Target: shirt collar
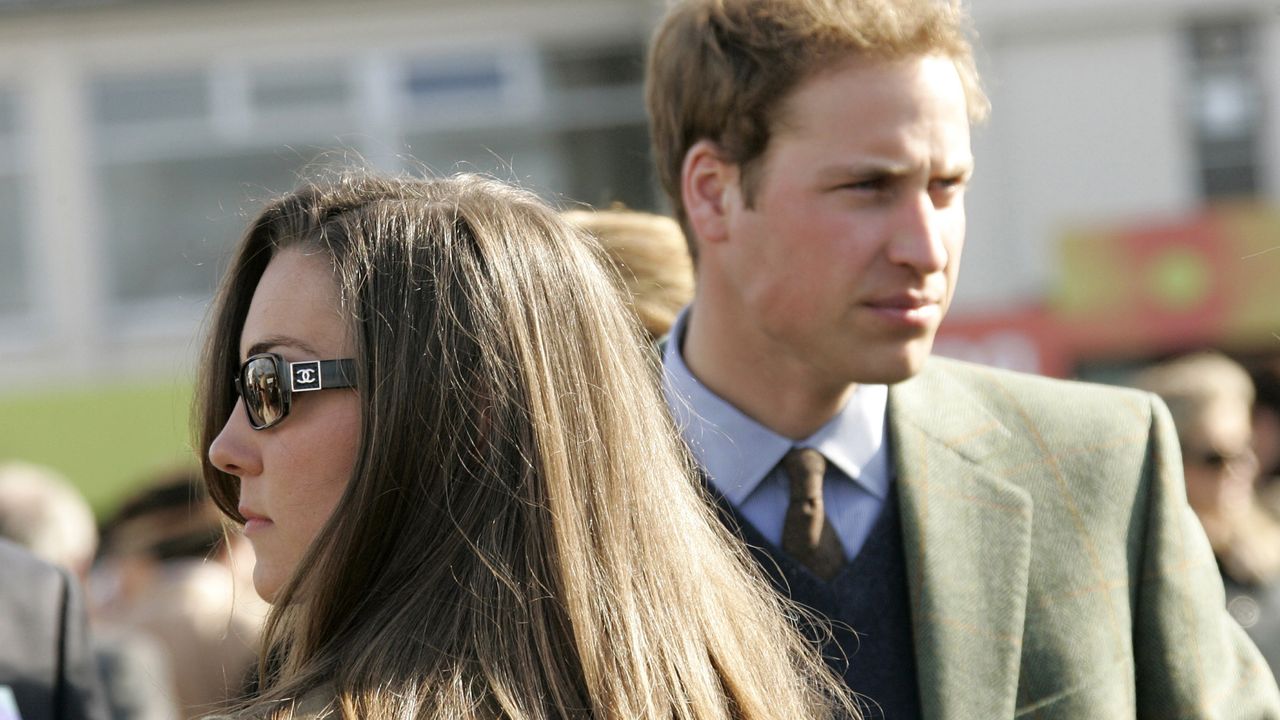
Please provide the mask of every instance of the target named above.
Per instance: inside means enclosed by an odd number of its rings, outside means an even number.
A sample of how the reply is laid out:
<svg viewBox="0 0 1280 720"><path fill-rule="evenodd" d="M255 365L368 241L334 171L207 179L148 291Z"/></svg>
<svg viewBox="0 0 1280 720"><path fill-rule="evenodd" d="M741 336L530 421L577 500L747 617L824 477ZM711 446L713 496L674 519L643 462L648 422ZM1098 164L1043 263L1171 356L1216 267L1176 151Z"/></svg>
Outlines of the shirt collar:
<svg viewBox="0 0 1280 720"><path fill-rule="evenodd" d="M753 492L793 445L815 449L861 487L879 499L886 498L890 478L885 439L888 388L884 385L860 385L843 408L811 436L795 443L760 424L714 393L695 378L683 360L681 349L688 313L687 307L678 317L671 330L664 352L664 388L668 404L682 437L716 489L733 505L739 505Z"/></svg>

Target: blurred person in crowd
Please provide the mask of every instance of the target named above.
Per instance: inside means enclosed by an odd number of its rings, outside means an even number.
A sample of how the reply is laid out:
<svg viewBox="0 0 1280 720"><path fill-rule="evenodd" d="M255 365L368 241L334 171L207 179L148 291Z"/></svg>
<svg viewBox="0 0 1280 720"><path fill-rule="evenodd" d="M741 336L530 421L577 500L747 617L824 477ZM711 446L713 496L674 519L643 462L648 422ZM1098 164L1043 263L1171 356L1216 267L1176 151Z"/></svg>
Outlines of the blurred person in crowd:
<svg viewBox="0 0 1280 720"><path fill-rule="evenodd" d="M1280 523L1256 501L1255 487L1259 465L1251 444L1251 408L1254 401L1254 386L1244 367L1217 352L1206 352L1184 356L1148 367L1135 375L1133 385L1158 394L1170 408L1180 443L1188 501L1204 527L1225 582L1227 608L1254 640L1273 669L1280 669Z"/></svg>
<svg viewBox="0 0 1280 720"><path fill-rule="evenodd" d="M846 703L841 685L786 619L787 608L745 560L697 492L666 414L638 330L598 260L598 247L532 195L478 175L422 180L354 172L316 181L270 204L251 223L217 295L198 389L206 481L218 508L239 524L256 551L255 588L274 605L265 632L260 694L237 715L366 718L826 718Z"/></svg>
<svg viewBox="0 0 1280 720"><path fill-rule="evenodd" d="M0 463L0 535L22 545L46 561L67 569L77 578L84 578L92 564L98 541L97 524L90 506L79 491L57 472L47 467L16 461Z"/></svg>
<svg viewBox="0 0 1280 720"><path fill-rule="evenodd" d="M124 502L104 524L102 546L94 576L95 616L114 625L157 640L169 660L171 675L166 693L183 718L203 717L232 698L242 697L256 663L258 638L266 609L253 592L247 570L253 566L252 553L242 537L234 533L224 537L220 514L204 492L197 472L190 467L160 473Z"/></svg>
<svg viewBox="0 0 1280 720"><path fill-rule="evenodd" d="M1260 654L1223 608L1221 579L1185 498L1173 428L1163 404L1149 393L1056 381L930 357L934 336L954 294L965 235L965 192L974 167L969 127L986 113L961 4L934 0L683 0L672 3L650 46L646 94L658 174L690 241L696 269L695 298L665 342L664 364L671 408L724 513L784 593L838 621L830 655L852 688L879 704L871 717L978 718L1043 717L1280 718L1280 694Z"/></svg>
<svg viewBox="0 0 1280 720"><path fill-rule="evenodd" d="M1260 502L1276 517L1280 519L1280 359L1273 359L1252 364L1250 371L1256 391L1252 420L1253 436L1252 445L1259 464L1259 482L1258 493Z"/></svg>
<svg viewBox="0 0 1280 720"><path fill-rule="evenodd" d="M10 541L0 538L0 716L7 720L107 720L109 716L87 631L85 613L78 584L66 570L50 564Z"/></svg>
<svg viewBox="0 0 1280 720"><path fill-rule="evenodd" d="M630 305L652 340L656 341L667 333L678 312L693 298L693 271L684 236L678 223L668 217L617 207L608 210L596 211L575 210L563 213L568 221L584 229L599 241L613 267L622 279Z"/></svg>
<svg viewBox="0 0 1280 720"><path fill-rule="evenodd" d="M12 461L0 464L0 536L21 545L42 559L68 571L82 589L86 586L98 542L98 528L91 509L82 494L57 472L47 467ZM93 655L104 685L105 695L112 717L118 720L170 720L176 716L173 704L166 699L170 679L168 658L150 637L127 632L111 623L94 619L92 625Z"/></svg>

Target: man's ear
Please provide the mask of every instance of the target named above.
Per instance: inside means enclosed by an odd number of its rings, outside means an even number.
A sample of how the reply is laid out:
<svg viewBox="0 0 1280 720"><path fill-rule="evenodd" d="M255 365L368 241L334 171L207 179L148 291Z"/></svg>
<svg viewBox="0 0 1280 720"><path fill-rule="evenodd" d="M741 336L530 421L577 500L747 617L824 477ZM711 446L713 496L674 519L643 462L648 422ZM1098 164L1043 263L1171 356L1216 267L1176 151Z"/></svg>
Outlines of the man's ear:
<svg viewBox="0 0 1280 720"><path fill-rule="evenodd" d="M726 211L734 193L738 192L739 171L737 165L724 159L719 146L711 140L703 139L691 146L685 156L682 168L681 186L682 198L689 224L700 243L715 243L727 238Z"/></svg>

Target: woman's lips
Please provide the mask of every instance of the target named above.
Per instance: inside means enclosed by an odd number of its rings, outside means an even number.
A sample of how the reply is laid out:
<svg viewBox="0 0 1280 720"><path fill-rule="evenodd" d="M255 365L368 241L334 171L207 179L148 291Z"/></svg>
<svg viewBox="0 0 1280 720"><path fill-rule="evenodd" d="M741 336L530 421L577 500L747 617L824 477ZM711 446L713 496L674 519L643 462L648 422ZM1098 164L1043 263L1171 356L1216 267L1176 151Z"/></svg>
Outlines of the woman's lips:
<svg viewBox="0 0 1280 720"><path fill-rule="evenodd" d="M247 519L244 526L244 534L247 536L263 530L273 524L271 521L264 518L254 518L252 519Z"/></svg>
<svg viewBox="0 0 1280 720"><path fill-rule="evenodd" d="M273 524L270 519L253 511L246 508L238 508L239 513L245 519L244 528L244 532L246 536L250 534L264 529Z"/></svg>

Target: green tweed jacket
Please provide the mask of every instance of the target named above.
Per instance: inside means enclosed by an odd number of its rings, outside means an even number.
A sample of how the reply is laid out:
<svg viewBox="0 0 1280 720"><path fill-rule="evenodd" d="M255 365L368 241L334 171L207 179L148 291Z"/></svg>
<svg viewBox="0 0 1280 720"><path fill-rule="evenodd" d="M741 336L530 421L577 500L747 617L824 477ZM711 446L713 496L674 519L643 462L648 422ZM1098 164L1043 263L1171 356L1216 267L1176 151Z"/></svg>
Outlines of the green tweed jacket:
<svg viewBox="0 0 1280 720"><path fill-rule="evenodd" d="M1168 412L1155 396L1134 391L1057 381L933 358L917 377L890 388L890 436L900 493L922 707L928 720L1149 718L1153 720L1280 718L1280 694L1263 658L1225 611L1223 590L1210 548L1185 498L1177 440Z"/></svg>

